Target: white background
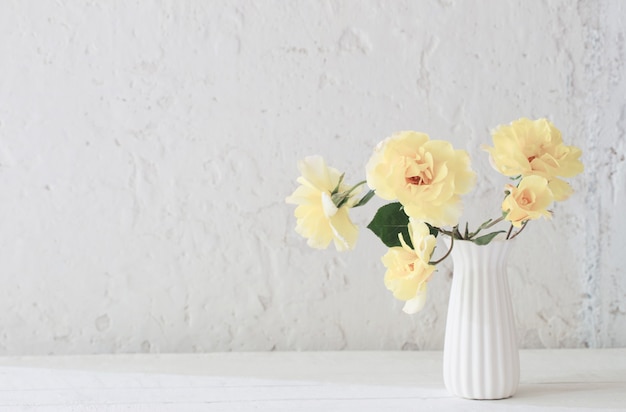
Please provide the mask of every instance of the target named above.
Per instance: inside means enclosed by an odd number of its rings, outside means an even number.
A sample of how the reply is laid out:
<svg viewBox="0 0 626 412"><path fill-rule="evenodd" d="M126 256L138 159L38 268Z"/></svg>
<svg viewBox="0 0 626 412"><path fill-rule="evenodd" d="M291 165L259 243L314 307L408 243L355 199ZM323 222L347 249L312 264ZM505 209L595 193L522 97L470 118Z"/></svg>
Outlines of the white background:
<svg viewBox="0 0 626 412"><path fill-rule="evenodd" d="M624 148L626 124L625 36L626 4L620 1L355 1L0 1L0 354L348 349L441 349L452 263L443 263L431 284L429 302L422 313L408 317L382 284L384 246L364 228L380 202L353 211L353 217L362 228L356 250L345 253L312 250L294 232L293 208L283 201L296 187L297 159L319 153L354 182L363 179L365 165L376 143L397 130L415 129L469 151L479 176L477 188L465 198L465 219L473 225L498 214L504 180L492 170L480 145L490 143L489 130L520 117L548 117L562 130L565 142L582 147L586 172L571 181L576 194L555 207L552 221L533 222L514 247L509 273L518 329L523 348L626 346L626 241Z"/></svg>

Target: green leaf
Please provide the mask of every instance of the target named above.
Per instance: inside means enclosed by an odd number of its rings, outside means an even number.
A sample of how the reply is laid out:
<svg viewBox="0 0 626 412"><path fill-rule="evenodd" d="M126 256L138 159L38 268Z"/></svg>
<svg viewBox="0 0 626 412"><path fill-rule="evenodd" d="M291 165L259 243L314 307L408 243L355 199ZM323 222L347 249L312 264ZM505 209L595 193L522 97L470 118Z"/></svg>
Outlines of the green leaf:
<svg viewBox="0 0 626 412"><path fill-rule="evenodd" d="M353 207L359 207L364 205L375 195L375 191L373 190L369 190L367 194L356 203Z"/></svg>
<svg viewBox="0 0 626 412"><path fill-rule="evenodd" d="M345 174L345 173L346 172L342 173L340 177L336 186L331 193L331 195L335 195L339 190L339 188L344 178Z"/></svg>
<svg viewBox="0 0 626 412"><path fill-rule="evenodd" d="M430 235L437 237L440 232L440 229L425 222L429 229Z"/></svg>
<svg viewBox="0 0 626 412"><path fill-rule="evenodd" d="M490 225L493 220L494 219L488 219L488 220L484 222L479 226L475 232L469 234L469 236L465 238L469 240L470 240L475 236L482 230L489 225Z"/></svg>
<svg viewBox="0 0 626 412"><path fill-rule="evenodd" d="M493 220L494 219L488 219L488 220L482 223L478 228L476 233L481 230L488 226Z"/></svg>
<svg viewBox="0 0 626 412"><path fill-rule="evenodd" d="M486 245L492 241L497 235L501 233L505 233L507 231L501 230L503 231L498 231L494 232L484 235L472 240L475 244L480 245Z"/></svg>
<svg viewBox="0 0 626 412"><path fill-rule="evenodd" d="M367 227L378 237L379 237L384 244L389 247L401 246L398 236L399 233L402 233L404 239L408 246L412 247L408 231L409 218L404 211L402 205L398 202L385 205L379 208L374 217Z"/></svg>

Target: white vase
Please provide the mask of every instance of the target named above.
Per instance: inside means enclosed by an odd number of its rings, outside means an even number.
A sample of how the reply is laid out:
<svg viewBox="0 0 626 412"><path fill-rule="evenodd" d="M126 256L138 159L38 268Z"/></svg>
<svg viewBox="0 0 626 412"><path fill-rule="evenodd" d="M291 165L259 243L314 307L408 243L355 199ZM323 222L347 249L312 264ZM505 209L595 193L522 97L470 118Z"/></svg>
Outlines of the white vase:
<svg viewBox="0 0 626 412"><path fill-rule="evenodd" d="M471 242L456 240L453 245L452 256L454 268L448 309L444 349L443 371L445 386L451 394L468 399L501 399L510 397L515 393L519 382L519 354L511 298L506 273L507 257L511 241L494 241L484 246L479 246Z"/></svg>

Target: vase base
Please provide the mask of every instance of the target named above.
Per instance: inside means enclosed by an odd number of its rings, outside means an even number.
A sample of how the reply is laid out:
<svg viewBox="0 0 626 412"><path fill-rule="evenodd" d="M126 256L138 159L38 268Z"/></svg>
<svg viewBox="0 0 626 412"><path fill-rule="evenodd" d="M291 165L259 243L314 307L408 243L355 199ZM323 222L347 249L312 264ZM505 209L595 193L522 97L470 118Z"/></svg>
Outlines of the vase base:
<svg viewBox="0 0 626 412"><path fill-rule="evenodd" d="M492 401L508 399L514 396L512 395L501 397L469 397L458 395L454 395L468 400L483 401Z"/></svg>
<svg viewBox="0 0 626 412"><path fill-rule="evenodd" d="M447 391L452 395L461 398L469 400L483 401L498 400L509 399L515 395L515 393L508 394L504 395L495 395L491 396L479 395L474 395L455 393L449 390Z"/></svg>

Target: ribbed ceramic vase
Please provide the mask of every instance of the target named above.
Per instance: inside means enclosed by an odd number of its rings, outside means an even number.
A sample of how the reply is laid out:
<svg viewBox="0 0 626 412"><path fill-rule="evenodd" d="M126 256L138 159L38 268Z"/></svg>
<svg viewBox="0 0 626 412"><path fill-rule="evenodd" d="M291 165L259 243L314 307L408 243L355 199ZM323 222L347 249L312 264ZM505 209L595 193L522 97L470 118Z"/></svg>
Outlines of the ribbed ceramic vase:
<svg viewBox="0 0 626 412"><path fill-rule="evenodd" d="M452 252L453 266L453 276L449 303L445 336L443 369L445 386L451 394L468 399L501 399L511 397L516 391L519 381L519 354L511 298L506 273L506 264L511 241L493 241L487 245L479 246L469 241L455 241Z"/></svg>

